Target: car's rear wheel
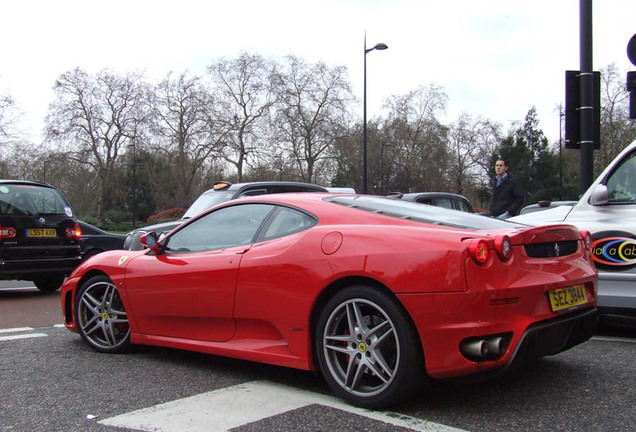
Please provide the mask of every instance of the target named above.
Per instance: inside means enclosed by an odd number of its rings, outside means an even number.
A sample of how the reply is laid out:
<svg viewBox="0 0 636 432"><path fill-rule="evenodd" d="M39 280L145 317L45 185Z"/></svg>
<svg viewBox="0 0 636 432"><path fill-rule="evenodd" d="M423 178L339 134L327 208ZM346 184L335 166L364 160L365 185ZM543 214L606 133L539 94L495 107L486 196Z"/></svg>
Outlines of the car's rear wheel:
<svg viewBox="0 0 636 432"><path fill-rule="evenodd" d="M401 402L415 394L424 385L425 370L421 345L415 328L402 305L390 294L372 287L359 285L349 287L339 292L328 301L319 316L315 337L316 358L321 371L332 390L340 397L355 405L368 408L382 408Z"/></svg>
<svg viewBox="0 0 636 432"><path fill-rule="evenodd" d="M127 351L130 345L130 326L125 308L119 292L116 287L106 275L100 275L92 278L82 284L76 296L75 318L77 327L82 338L94 349L101 352L118 353Z"/></svg>
<svg viewBox="0 0 636 432"><path fill-rule="evenodd" d="M53 292L59 289L63 283L66 275L60 274L49 274L34 278L33 282L37 289L43 292L48 293Z"/></svg>

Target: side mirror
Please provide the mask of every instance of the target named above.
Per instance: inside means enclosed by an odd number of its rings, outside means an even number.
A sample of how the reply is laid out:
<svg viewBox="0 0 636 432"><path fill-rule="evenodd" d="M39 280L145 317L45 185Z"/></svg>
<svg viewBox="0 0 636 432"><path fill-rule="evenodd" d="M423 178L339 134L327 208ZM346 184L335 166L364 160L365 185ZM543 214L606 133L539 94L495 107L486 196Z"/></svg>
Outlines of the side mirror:
<svg viewBox="0 0 636 432"><path fill-rule="evenodd" d="M149 232L145 234L140 238L140 243L145 247L149 248L153 253L159 253L161 248L161 244L158 240L156 232Z"/></svg>
<svg viewBox="0 0 636 432"><path fill-rule="evenodd" d="M595 206L605 205L608 204L608 195L607 186L602 184L596 186L592 192L589 199L589 204Z"/></svg>

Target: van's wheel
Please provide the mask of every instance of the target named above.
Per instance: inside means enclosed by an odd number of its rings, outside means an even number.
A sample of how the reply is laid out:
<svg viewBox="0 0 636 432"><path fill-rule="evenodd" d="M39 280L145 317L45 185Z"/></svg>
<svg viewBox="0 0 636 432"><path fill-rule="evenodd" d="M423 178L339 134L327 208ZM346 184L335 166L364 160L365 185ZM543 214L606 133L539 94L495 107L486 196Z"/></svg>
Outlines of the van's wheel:
<svg viewBox="0 0 636 432"><path fill-rule="evenodd" d="M367 408L382 408L399 403L413 396L424 385L425 369L421 345L416 329L401 304L390 294L369 286L355 285L344 289L332 297L320 312L315 335L315 349L318 365L331 389L340 397L355 405Z"/></svg>
<svg viewBox="0 0 636 432"><path fill-rule="evenodd" d="M94 349L100 352L111 353L119 353L126 352L130 345L130 327L125 308L119 292L116 287L108 277L104 275L94 277L83 283L76 294L75 315L75 322L78 330L83 339Z"/></svg>
<svg viewBox="0 0 636 432"><path fill-rule="evenodd" d="M65 279L65 275L61 274L50 274L34 278L33 282L37 289L41 291L46 293L50 293L55 291L59 289L63 283Z"/></svg>

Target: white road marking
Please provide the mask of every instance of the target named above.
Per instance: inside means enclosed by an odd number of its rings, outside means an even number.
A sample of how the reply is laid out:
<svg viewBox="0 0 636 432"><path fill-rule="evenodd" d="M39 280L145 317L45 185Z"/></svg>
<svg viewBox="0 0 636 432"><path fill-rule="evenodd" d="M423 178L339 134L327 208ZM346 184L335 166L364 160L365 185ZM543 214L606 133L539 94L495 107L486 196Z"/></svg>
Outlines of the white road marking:
<svg viewBox="0 0 636 432"><path fill-rule="evenodd" d="M34 331L34 328L30 327L15 327L17 328L0 329L0 335L8 334L5 336L0 336L0 341L6 341L24 339L49 336L44 333L23 333ZM10 334L12 333L21 333L19 334Z"/></svg>
<svg viewBox="0 0 636 432"><path fill-rule="evenodd" d="M636 339L626 337L622 337L618 336L617 337L609 336L603 336L595 335L597 336L593 336L592 340L608 341L615 342L621 342L636 343Z"/></svg>
<svg viewBox="0 0 636 432"><path fill-rule="evenodd" d="M30 331L35 330L31 327L20 327L16 328L12 328L4 329L0 329L0 333L12 333L19 332Z"/></svg>
<svg viewBox="0 0 636 432"><path fill-rule="evenodd" d="M190 432L208 432L215 431L222 432L296 409L311 405L320 405L337 409L415 431L432 432L464 432L459 429L411 417L388 412L370 410L354 407L332 396L319 394L265 381L254 381L173 401L102 420L99 424L143 431L162 432L180 432L186 430Z"/></svg>
<svg viewBox="0 0 636 432"><path fill-rule="evenodd" d="M0 341L6 341L13 340L26 339L40 337L44 337L48 336L47 334L43 333L28 333L24 334L16 335L0 336Z"/></svg>

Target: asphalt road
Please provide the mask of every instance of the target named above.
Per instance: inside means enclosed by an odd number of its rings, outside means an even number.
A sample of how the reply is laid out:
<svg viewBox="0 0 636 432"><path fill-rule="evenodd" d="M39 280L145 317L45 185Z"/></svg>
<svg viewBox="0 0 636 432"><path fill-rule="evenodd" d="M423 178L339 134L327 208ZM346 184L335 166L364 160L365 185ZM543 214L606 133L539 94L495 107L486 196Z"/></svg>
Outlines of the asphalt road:
<svg viewBox="0 0 636 432"><path fill-rule="evenodd" d="M164 431L346 431L445 431L636 431L636 367L636 333L632 331L608 331L564 353L543 359L532 368L516 376L508 376L482 383L432 382L417 399L388 411L357 410L333 398L323 381L311 373L213 356L153 347L138 347L129 355L107 355L94 352L84 344L79 336L60 326L59 294L36 295L27 289L11 290L0 289L0 431L126 431L141 430Z"/></svg>

